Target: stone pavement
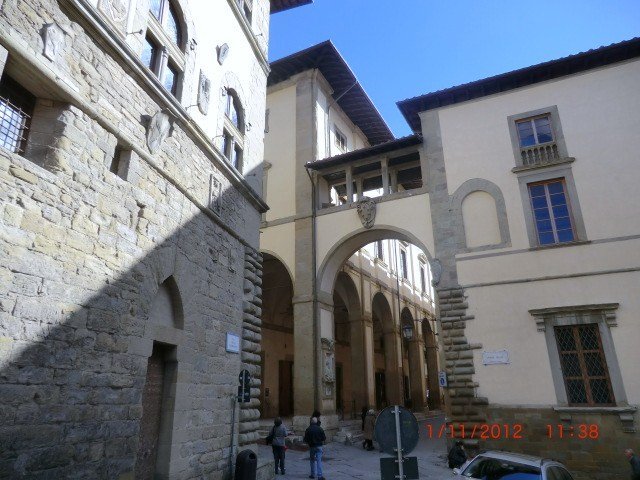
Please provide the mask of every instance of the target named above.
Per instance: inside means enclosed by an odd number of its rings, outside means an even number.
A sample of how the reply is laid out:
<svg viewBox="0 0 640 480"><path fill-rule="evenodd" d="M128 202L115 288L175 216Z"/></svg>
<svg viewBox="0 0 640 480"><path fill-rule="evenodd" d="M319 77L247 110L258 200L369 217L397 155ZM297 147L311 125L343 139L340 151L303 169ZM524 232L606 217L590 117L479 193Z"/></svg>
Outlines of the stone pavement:
<svg viewBox="0 0 640 480"><path fill-rule="evenodd" d="M380 480L380 469L379 458L389 456L376 451L365 451L360 444L352 446L336 443L331 443L325 446L323 458L323 472L326 480L344 480L349 479ZM421 422L420 429L420 442L411 455L418 457L420 479L451 480L455 478L446 465L446 448L445 439L429 439L426 424L431 424L435 436L444 420L444 415L433 418L429 418ZM309 474L308 452L290 449L286 453L286 476L277 475L276 479L307 479ZM270 455L271 448L261 444L259 456Z"/></svg>

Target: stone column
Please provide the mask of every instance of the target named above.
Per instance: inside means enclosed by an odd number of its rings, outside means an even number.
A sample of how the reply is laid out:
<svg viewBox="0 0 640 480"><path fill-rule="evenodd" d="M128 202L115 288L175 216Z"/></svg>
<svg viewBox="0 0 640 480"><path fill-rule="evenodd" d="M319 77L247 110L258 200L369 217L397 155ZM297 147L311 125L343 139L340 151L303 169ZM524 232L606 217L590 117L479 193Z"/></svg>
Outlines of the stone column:
<svg viewBox="0 0 640 480"><path fill-rule="evenodd" d="M384 335L385 361L385 378L387 398L390 405L403 405L403 392L402 387L403 383L402 374L401 341L400 334L395 328L393 331L385 332Z"/></svg>
<svg viewBox="0 0 640 480"><path fill-rule="evenodd" d="M408 343L409 375L410 379L412 406L415 411L424 411L426 404L426 386L424 353L424 343L422 337L418 332L419 327L418 322L414 322L414 331L413 338Z"/></svg>
<svg viewBox="0 0 640 480"><path fill-rule="evenodd" d="M356 400L355 411L358 412L362 406L369 404L369 393L367 389L367 384L369 383L368 374L369 369L373 372L369 365L373 360L373 358L367 358L367 352L365 330L365 318L350 319L350 342L351 364L351 381L352 399L344 399L349 401Z"/></svg>

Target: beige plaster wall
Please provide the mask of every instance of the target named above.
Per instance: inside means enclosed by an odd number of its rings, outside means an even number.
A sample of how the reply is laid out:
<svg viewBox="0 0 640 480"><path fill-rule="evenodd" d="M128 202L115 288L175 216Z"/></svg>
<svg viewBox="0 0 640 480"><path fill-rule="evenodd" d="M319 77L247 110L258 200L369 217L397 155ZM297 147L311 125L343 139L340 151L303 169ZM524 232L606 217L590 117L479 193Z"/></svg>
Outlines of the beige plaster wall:
<svg viewBox="0 0 640 480"><path fill-rule="evenodd" d="M291 86L274 91L269 92L267 96L267 107L269 111L269 132L265 134L265 151L264 160L272 165L267 172L266 201L270 208L266 215L267 222L295 215L295 190L293 181L296 164L296 85Z"/></svg>
<svg viewBox="0 0 640 480"><path fill-rule="evenodd" d="M504 195L514 249L528 247L521 199L515 174L511 172L515 162L507 121L508 116L541 108L557 105L569 156L576 157L572 168L588 238L595 239L637 234L640 230L640 217L637 213L640 201L621 202L615 192L635 192L640 179L637 161L640 148L640 97L637 86L640 75L640 61L631 61L488 97L441 109L439 113L449 193L453 193L464 181L473 178L482 178L490 180L499 186Z"/></svg>
<svg viewBox="0 0 640 480"><path fill-rule="evenodd" d="M285 224L262 228L260 232L260 248L262 252L270 253L280 259L286 267L293 281L295 281L295 224L291 222Z"/></svg>
<svg viewBox="0 0 640 480"><path fill-rule="evenodd" d="M425 194L381 202L377 204L376 222L374 228L383 229L392 229L402 232L406 232L423 241L425 246L430 252L434 252L430 209L428 195ZM317 247L317 265L322 265L331 250L342 243L347 238L353 236L354 232L360 232L364 230L355 208L349 208L327 215L321 215L317 217L318 242Z"/></svg>
<svg viewBox="0 0 640 480"><path fill-rule="evenodd" d="M488 245L495 245L501 243L501 239L495 200L491 195L485 192L477 191L468 195L462 202L462 210L465 234L466 246L470 248Z"/></svg>
<svg viewBox="0 0 640 480"><path fill-rule="evenodd" d="M640 298L629 286L640 284L640 274L632 272L623 274L585 277L578 279L564 279L467 289L470 315L475 315L475 320L468 322L466 331L471 342L482 341L483 349L474 351L474 361L476 368L475 380L479 382L478 396L487 396L492 404L542 405L556 405L557 399L553 383L548 352L544 333L537 331L535 320L527 310L555 306L605 303L614 300L621 303L617 313L618 327L611 327L611 331L628 401L631 405L640 403L640 381L637 374L637 368L640 358L637 347L640 342L640 324L637 314L640 309ZM482 366L482 351L509 350L511 364Z"/></svg>

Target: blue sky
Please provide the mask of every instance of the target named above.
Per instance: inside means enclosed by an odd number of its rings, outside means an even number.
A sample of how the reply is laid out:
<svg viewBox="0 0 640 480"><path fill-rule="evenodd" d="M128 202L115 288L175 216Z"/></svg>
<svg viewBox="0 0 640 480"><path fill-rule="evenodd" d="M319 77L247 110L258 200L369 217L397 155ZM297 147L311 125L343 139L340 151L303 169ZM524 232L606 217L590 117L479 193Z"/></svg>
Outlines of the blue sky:
<svg viewBox="0 0 640 480"><path fill-rule="evenodd" d="M394 103L399 100L520 68L608 44L640 36L640 0L541 0L529 2L504 0L315 0L313 4L272 15L270 58L277 59L328 39L332 39L397 137L408 134L410 130Z"/></svg>

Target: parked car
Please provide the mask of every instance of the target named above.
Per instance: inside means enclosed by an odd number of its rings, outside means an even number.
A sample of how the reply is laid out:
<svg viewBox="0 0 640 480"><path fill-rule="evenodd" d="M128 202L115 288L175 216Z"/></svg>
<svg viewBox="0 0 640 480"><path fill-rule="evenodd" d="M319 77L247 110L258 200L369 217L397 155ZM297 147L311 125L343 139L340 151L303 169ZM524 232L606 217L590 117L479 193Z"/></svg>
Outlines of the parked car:
<svg viewBox="0 0 640 480"><path fill-rule="evenodd" d="M486 480L573 480L572 476L563 464L552 460L521 454L499 451L488 451L478 455L466 463L461 468L453 470L456 475L468 478Z"/></svg>

